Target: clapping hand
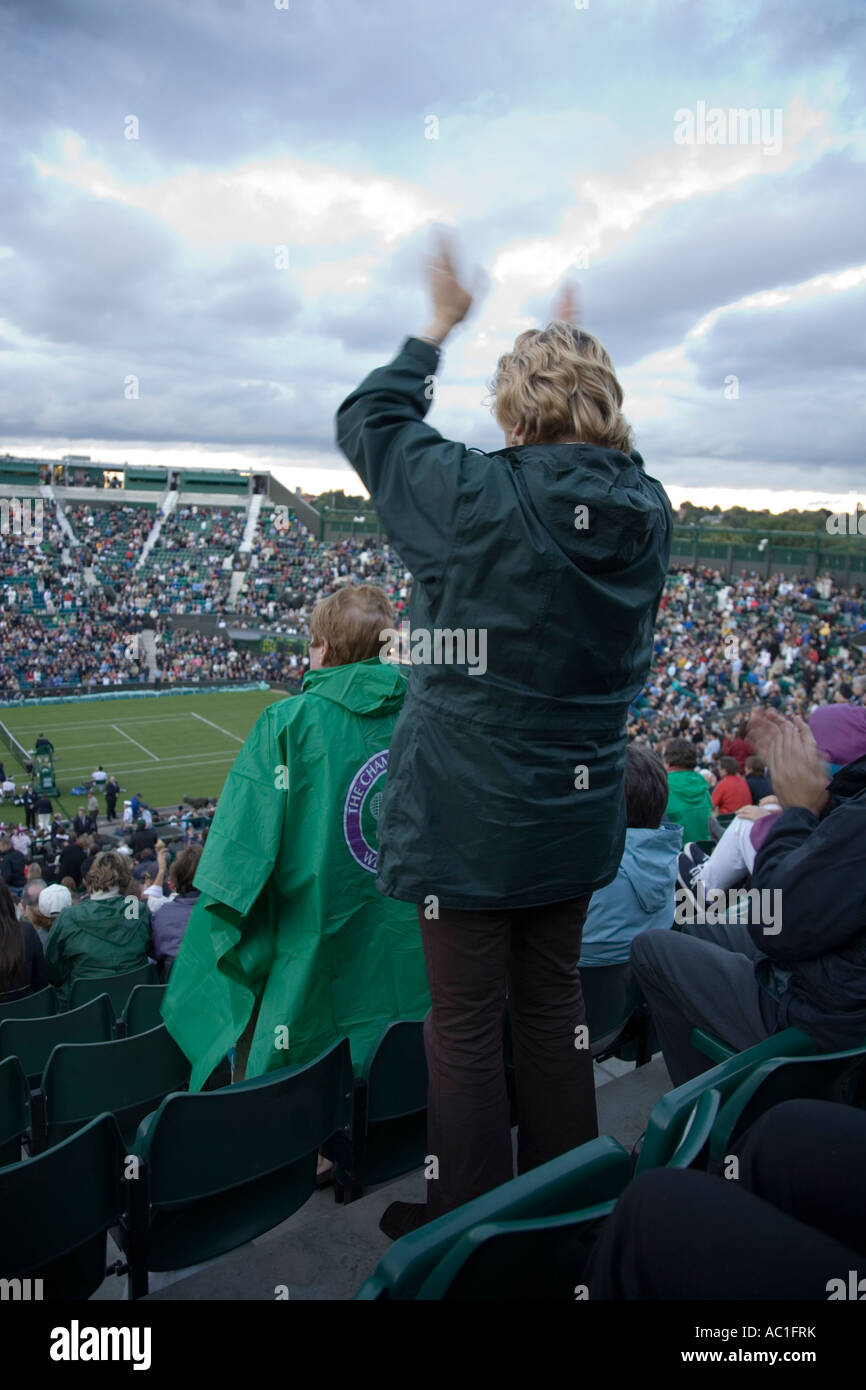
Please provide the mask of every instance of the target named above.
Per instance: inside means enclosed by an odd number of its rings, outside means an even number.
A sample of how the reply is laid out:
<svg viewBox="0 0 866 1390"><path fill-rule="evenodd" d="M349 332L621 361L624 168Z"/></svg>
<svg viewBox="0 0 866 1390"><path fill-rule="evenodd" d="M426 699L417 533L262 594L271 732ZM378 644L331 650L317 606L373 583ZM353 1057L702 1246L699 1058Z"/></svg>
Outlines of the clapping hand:
<svg viewBox="0 0 866 1390"><path fill-rule="evenodd" d="M783 810L792 807L803 807L818 815L828 802L829 769L807 725L799 716L789 721L773 711L764 709L756 712L749 724L749 735L758 753L770 768L774 791Z"/></svg>

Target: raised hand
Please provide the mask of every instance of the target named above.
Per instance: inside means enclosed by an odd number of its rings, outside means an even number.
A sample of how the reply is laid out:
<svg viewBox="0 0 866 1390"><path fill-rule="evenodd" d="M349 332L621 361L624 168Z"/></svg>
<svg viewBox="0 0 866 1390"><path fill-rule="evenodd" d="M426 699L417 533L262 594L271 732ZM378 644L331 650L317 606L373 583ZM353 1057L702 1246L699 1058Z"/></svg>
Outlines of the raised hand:
<svg viewBox="0 0 866 1390"><path fill-rule="evenodd" d="M473 302L473 295L460 281L456 271L453 239L444 233L439 233L435 249L429 264L428 279L433 307L433 319L423 336L442 342L455 325L465 318Z"/></svg>
<svg viewBox="0 0 866 1390"><path fill-rule="evenodd" d="M575 327L578 326L579 314L579 294L577 284L572 281L566 281L558 292L553 306L552 319L564 321Z"/></svg>

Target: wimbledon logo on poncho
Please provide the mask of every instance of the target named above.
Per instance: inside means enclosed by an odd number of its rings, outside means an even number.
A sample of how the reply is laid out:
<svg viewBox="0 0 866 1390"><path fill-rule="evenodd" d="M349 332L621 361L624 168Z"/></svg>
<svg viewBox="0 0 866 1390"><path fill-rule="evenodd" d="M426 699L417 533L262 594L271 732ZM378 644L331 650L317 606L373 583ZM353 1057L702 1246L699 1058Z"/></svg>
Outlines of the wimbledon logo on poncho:
<svg viewBox="0 0 866 1390"><path fill-rule="evenodd" d="M368 759L352 779L346 798L343 815L343 829L345 841L352 856L361 867L372 873L376 872L378 851L376 829L388 760L387 749Z"/></svg>

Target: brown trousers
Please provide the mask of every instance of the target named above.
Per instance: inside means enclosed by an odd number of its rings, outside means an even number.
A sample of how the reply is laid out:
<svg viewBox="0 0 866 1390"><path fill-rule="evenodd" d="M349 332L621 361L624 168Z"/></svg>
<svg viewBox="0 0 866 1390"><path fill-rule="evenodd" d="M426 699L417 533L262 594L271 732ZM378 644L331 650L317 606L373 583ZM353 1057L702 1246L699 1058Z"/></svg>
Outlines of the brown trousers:
<svg viewBox="0 0 866 1390"><path fill-rule="evenodd" d="M418 909L432 1003L424 1029L429 1075L428 1104L428 1154L439 1162L431 1165L427 1193L428 1216L430 1220L513 1178L512 1150L503 1054L503 1018L506 994L512 1029L518 1115L518 1171L522 1173L598 1136L592 1057L577 1031L586 1020L578 966L583 926L589 902L588 896L560 903L515 910L473 911L441 909L438 920L426 920L423 907Z"/></svg>

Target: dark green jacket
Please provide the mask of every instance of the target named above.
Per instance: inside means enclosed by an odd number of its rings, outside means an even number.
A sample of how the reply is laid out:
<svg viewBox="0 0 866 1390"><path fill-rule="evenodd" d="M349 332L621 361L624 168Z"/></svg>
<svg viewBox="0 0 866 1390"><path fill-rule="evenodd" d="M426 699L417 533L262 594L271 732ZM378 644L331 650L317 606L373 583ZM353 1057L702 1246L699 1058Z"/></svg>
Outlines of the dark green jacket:
<svg viewBox="0 0 866 1390"><path fill-rule="evenodd" d="M431 345L410 337L392 363L371 373L338 410L337 442L368 488L389 539L415 578L408 618L412 628L486 631L486 672L472 675L470 663L413 665L407 699L394 733L380 822L378 884L384 895L419 902L435 894L441 906L476 910L552 903L590 892L614 880L625 841L623 783L627 710L645 682L652 654L652 632L668 563L672 517L662 484L646 475L639 455L579 444L524 446L486 454L444 439L424 421L439 354Z"/></svg>
<svg viewBox="0 0 866 1390"><path fill-rule="evenodd" d="M46 972L50 981L57 986L61 1000L68 1000L72 985L77 979L101 977L135 969L145 965L151 948L151 917L146 903L131 895L117 894L103 899L86 898L60 912L49 931L45 947Z"/></svg>

